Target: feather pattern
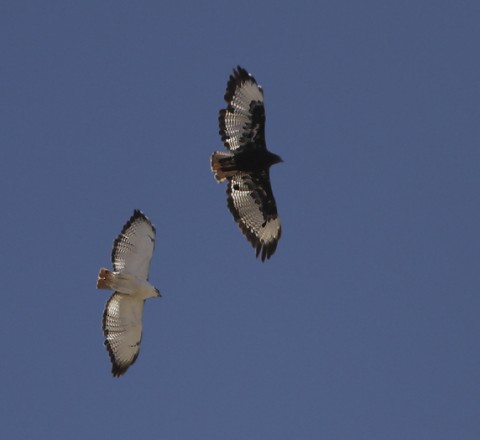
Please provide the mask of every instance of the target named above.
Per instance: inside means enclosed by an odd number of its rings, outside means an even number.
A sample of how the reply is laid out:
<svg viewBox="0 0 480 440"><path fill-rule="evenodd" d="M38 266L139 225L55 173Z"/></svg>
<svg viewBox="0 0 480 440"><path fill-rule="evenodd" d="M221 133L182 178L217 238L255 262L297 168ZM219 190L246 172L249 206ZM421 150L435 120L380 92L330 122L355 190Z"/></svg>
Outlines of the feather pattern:
<svg viewBox="0 0 480 440"><path fill-rule="evenodd" d="M107 302L104 309L102 324L103 331L105 338L104 344L109 354L112 365L112 373L114 377L122 376L136 360L139 353L142 336L142 323L144 302L147 298L160 296L160 291L148 282L148 277L150 262L153 253L155 240L155 228L147 217L140 210L135 210L132 216L123 227L121 232L114 241L112 256L113 272L103 267L99 271L96 288L114 290L113 294Z"/></svg>
<svg viewBox="0 0 480 440"><path fill-rule="evenodd" d="M280 157L268 151L265 141L265 114L263 90L257 83L254 77L243 68L238 66L228 80L225 96L227 107L220 110L219 117L220 136L228 152L215 152L211 158L211 168L218 182L227 181L227 199L228 207L243 233L255 249L257 257L261 256L262 261L271 257L275 251L281 235L281 227L270 182L269 169L272 164L283 162Z"/></svg>

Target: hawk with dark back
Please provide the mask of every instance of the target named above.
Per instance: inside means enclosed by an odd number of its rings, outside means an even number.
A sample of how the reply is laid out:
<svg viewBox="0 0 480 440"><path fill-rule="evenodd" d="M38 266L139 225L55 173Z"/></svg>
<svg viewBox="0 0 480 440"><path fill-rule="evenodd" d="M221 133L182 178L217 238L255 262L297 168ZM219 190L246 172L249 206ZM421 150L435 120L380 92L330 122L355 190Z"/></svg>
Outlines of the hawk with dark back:
<svg viewBox="0 0 480 440"><path fill-rule="evenodd" d="M227 201L228 207L243 233L256 251L256 256L261 256L262 261L271 257L275 251L281 235L281 227L270 182L269 169L271 165L282 162L281 158L267 150L265 139L265 115L263 91L252 75L239 65L230 76L224 98L228 106L219 112L219 133L228 152L215 152L211 157L211 167L218 182L227 181Z"/></svg>
<svg viewBox="0 0 480 440"><path fill-rule="evenodd" d="M156 233L155 228L147 217L140 210L135 210L132 216L124 226L113 244L112 257L113 272L103 267L99 271L96 288L114 290L113 294L107 302L105 306L102 323L105 339L104 343L109 354L112 365L112 373L114 377L122 376L138 357L142 335L142 321L144 302L148 298L161 296L159 290L148 282L149 265L153 254Z"/></svg>

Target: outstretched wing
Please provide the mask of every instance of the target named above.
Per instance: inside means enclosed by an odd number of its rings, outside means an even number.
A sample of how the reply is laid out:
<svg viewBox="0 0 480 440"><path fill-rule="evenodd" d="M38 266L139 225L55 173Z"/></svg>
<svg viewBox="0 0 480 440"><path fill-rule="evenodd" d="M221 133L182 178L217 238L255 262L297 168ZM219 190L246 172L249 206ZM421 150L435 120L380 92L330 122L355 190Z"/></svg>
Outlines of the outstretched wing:
<svg viewBox="0 0 480 440"><path fill-rule="evenodd" d="M128 272L142 279L148 279L150 261L153 253L156 233L155 228L147 217L139 210L135 210L133 215L124 226L121 233L117 237L114 242L112 253L112 263L115 272Z"/></svg>
<svg viewBox="0 0 480 440"><path fill-rule="evenodd" d="M115 292L110 298L106 304L103 316L103 331L106 339L104 343L110 356L112 367L112 373L114 377L118 377L125 373L138 357L142 335L142 320L144 300L136 298L132 296Z"/></svg>
<svg viewBox="0 0 480 440"><path fill-rule="evenodd" d="M227 88L224 98L228 105L226 109L222 109L219 114L219 118L220 134L225 146L230 150L236 150L243 147L250 148L266 148L265 143L265 113L263 97L263 91L251 74L241 67L239 65L233 72L228 81Z"/></svg>
<svg viewBox="0 0 480 440"><path fill-rule="evenodd" d="M254 174L242 173L236 175L228 179L227 193L228 197L228 206L240 228L249 241L256 250L257 257L261 254L262 261L269 258L275 251L281 235L281 227L277 212L275 200L272 191L268 171Z"/></svg>

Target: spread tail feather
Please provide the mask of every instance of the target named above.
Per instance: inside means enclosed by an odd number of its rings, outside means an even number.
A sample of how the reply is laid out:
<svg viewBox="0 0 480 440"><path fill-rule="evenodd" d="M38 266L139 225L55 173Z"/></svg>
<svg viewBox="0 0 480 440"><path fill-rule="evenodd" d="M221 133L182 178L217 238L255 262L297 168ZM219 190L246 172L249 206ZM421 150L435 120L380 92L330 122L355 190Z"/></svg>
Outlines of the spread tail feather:
<svg viewBox="0 0 480 440"><path fill-rule="evenodd" d="M221 182L227 178L233 176L237 173L235 160L234 155L230 152L214 152L211 157L211 170L215 173L215 177L217 181Z"/></svg>
<svg viewBox="0 0 480 440"><path fill-rule="evenodd" d="M105 289L110 290L112 289L111 284L113 280L113 273L105 268L101 268L98 275L97 284L97 288L100 289Z"/></svg>

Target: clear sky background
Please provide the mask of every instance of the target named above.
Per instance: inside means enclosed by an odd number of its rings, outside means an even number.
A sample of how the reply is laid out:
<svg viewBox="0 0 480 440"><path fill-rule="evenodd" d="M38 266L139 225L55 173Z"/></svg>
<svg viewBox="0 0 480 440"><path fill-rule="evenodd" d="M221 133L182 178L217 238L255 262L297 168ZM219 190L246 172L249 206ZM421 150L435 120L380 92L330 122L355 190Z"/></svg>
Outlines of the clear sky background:
<svg viewBox="0 0 480 440"><path fill-rule="evenodd" d="M204 439L215 440L366 439L480 439L480 246L480 57L480 3L476 1L244 1L240 2L124 1L4 1L0 3L0 106L1 282L0 437L7 439ZM271 179L284 231L276 253L266 264L257 259L226 208L225 185L216 184L208 164L211 152L222 149L217 120L229 74L238 63L252 73L265 90L268 147L285 160L271 169ZM94 288L99 267L110 266L111 243L135 208L142 209L157 227L157 243L149 277L164 297L146 301L141 355L124 377L113 379L101 329L102 308L111 293Z"/></svg>

